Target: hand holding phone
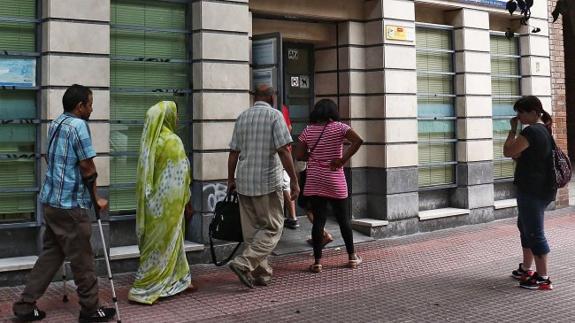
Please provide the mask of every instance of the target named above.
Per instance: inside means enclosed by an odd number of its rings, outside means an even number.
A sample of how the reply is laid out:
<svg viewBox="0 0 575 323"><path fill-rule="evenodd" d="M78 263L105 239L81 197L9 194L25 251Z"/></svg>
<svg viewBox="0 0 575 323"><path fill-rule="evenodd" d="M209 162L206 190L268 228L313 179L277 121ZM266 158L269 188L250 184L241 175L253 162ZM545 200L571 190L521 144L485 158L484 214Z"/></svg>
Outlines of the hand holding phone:
<svg viewBox="0 0 575 323"><path fill-rule="evenodd" d="M511 132L512 132L516 133L518 128L519 121L518 117L514 117L510 119Z"/></svg>

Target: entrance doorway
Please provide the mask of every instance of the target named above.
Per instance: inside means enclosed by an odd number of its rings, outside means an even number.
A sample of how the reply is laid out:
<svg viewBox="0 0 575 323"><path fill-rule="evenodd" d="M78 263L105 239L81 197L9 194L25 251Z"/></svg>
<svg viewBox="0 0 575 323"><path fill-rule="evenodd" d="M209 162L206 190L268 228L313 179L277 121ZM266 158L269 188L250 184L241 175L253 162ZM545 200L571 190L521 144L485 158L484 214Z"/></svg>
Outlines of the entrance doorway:
<svg viewBox="0 0 575 323"><path fill-rule="evenodd" d="M277 99L275 108L280 109L283 103L288 107L292 126L292 135L295 142L309 121L309 115L313 108L315 100L315 57L316 45L310 42L299 42L291 40L283 40L281 33L270 33L252 36L252 83L254 88L261 84L271 85L276 91ZM311 224L304 215L303 210L298 209L300 227L294 230L285 228L281 239L274 251L275 255L285 254L312 250L306 241L311 237ZM327 247L339 247L344 245L337 222L329 216L326 227L336 240ZM354 239L355 243L374 239L368 236L355 232Z"/></svg>
<svg viewBox="0 0 575 323"><path fill-rule="evenodd" d="M314 99L314 51L314 47L312 44L296 43L289 43L287 42L283 44L283 87L283 102L288 107L292 124L292 134L296 139L308 123L308 117L313 107Z"/></svg>
<svg viewBox="0 0 575 323"><path fill-rule="evenodd" d="M277 33L271 33L262 35L255 35L252 39L252 84L254 89L261 84L265 84L274 88L277 96L275 108L280 109L283 104L288 106L293 129L292 134L295 138L302 132L308 121L308 117L314 102L314 44L283 42L281 34Z"/></svg>

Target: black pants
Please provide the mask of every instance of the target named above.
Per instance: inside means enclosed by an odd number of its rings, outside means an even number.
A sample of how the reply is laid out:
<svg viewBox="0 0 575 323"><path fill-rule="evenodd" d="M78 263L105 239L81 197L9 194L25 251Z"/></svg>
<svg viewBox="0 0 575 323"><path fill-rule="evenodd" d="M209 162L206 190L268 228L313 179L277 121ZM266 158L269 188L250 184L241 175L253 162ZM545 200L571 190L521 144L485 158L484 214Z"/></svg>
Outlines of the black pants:
<svg viewBox="0 0 575 323"><path fill-rule="evenodd" d="M311 208L314 215L312 230L312 235L314 254L315 259L321 259L323 246L322 244L324 227L325 227L327 216L327 209L329 203L332 207L333 213L337 220L340 228L341 234L345 243L346 249L348 254L355 253L353 241L353 234L351 226L351 218L347 214L349 199L337 199L318 196L311 196L309 199L311 204Z"/></svg>

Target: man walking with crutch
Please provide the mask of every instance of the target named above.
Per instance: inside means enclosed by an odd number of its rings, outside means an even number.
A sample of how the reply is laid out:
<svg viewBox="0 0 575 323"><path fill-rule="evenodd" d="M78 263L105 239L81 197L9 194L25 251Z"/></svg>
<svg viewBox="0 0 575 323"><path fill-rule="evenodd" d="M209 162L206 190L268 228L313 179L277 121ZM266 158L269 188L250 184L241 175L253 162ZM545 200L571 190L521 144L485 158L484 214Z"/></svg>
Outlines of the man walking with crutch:
<svg viewBox="0 0 575 323"><path fill-rule="evenodd" d="M25 321L34 321L43 319L46 314L37 308L35 303L44 293L66 257L70 260L70 265L76 285L81 308L79 322L107 322L117 314L114 308L100 307L98 296L98 281L95 273L92 247L90 243L91 225L89 214L92 204L90 193L82 180L97 176L93 159L96 155L92 145L90 133L86 122L91 115L93 99L91 89L80 85L73 85L66 90L63 99L64 113L50 124L46 157L47 165L46 177L41 190L40 199L44 206L45 231L42 252L28 277L28 282L19 301L13 305L13 310L18 319ZM98 208L105 209L108 204L108 200L97 197L95 181L93 186Z"/></svg>

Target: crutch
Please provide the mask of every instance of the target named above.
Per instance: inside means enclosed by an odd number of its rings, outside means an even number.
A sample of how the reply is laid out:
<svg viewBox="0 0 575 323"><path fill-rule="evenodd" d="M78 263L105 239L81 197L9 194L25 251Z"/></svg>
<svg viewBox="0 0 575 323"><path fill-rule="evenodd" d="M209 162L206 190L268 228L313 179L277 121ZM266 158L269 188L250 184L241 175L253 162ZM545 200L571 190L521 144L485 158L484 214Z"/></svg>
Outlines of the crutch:
<svg viewBox="0 0 575 323"><path fill-rule="evenodd" d="M62 264L62 273L63 291L63 297L62 301L65 303L67 303L69 301L67 293L67 284L66 269L66 265L65 267L66 262L64 261Z"/></svg>
<svg viewBox="0 0 575 323"><path fill-rule="evenodd" d="M89 191L95 214L98 224L104 254L108 277L111 287L112 297L116 311L117 322L121 323L120 313L117 299L114 286L108 253L103 232L102 224L100 216L100 209L98 204L96 198L93 186L97 177L97 173L84 179L84 183Z"/></svg>

